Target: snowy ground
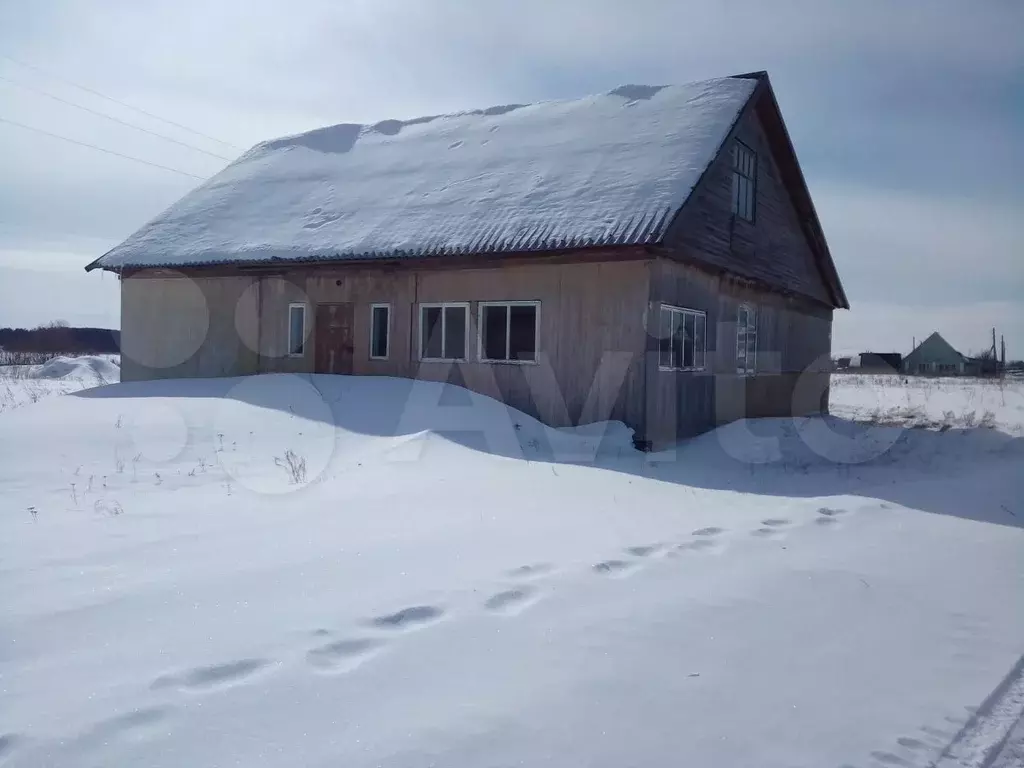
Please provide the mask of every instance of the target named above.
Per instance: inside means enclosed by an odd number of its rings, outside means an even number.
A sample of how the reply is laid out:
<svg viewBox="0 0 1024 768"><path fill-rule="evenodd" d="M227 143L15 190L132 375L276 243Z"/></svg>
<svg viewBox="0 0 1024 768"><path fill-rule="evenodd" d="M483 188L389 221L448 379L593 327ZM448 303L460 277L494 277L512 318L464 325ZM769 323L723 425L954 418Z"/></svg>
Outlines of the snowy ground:
<svg viewBox="0 0 1024 768"><path fill-rule="evenodd" d="M1002 429L1024 436L1024 379L982 379L947 377L912 377L889 375L836 374L832 376L831 409L833 414L854 420L944 428L967 427L998 424Z"/></svg>
<svg viewBox="0 0 1024 768"><path fill-rule="evenodd" d="M696 766L821 767L1018 765L1024 697L1024 448L1011 405L995 414L996 428L912 429L840 419L738 423L655 456L635 453L621 424L558 432L461 390L376 378L262 376L245 379L122 384L51 399L0 413L0 764L16 766ZM993 394L962 382L937 409L990 411ZM903 406L904 388L870 382L883 410ZM860 388L838 384L835 408L864 409Z"/></svg>
<svg viewBox="0 0 1024 768"><path fill-rule="evenodd" d="M41 365L0 366L0 412L25 405L50 396L66 394L84 389L117 382L120 378L119 360L118 356L82 356L78 357L57 357Z"/></svg>

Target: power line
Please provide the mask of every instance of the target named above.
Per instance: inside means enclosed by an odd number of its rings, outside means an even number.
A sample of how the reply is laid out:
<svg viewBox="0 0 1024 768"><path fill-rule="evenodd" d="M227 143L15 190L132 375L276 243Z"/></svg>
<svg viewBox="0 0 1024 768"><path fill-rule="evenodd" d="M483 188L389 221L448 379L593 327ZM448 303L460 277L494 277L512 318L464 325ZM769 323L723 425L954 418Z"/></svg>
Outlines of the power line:
<svg viewBox="0 0 1024 768"><path fill-rule="evenodd" d="M196 146L134 124L91 108L72 102L63 98L26 84L15 81L0 75L0 80L36 93L56 101L82 110L119 124L145 133L193 150L229 162L231 158L211 152Z"/></svg>
<svg viewBox="0 0 1024 768"><path fill-rule="evenodd" d="M78 83L74 82L52 72L32 64L14 58L5 54L0 54L0 58L6 59L19 66L36 71L62 83L107 100L151 118L212 141L240 151L242 148L184 125L162 117Z"/></svg>
<svg viewBox="0 0 1024 768"><path fill-rule="evenodd" d="M0 116L0 122L16 126L31 131L77 145L88 148L136 162L165 170L202 181L204 178L181 170L124 154L88 143L57 134L35 127L23 124Z"/></svg>

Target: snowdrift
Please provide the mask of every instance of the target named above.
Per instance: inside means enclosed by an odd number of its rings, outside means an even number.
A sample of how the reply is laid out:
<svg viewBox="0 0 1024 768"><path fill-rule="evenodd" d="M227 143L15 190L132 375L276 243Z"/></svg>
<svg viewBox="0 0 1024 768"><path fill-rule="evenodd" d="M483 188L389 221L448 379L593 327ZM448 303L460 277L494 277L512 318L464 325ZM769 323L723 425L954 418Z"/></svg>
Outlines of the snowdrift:
<svg viewBox="0 0 1024 768"><path fill-rule="evenodd" d="M1019 439L998 429L915 431L890 455L870 456L890 435L848 421L821 422L859 464L824 458L801 437L812 421L736 424L655 455L637 453L620 423L556 431L489 399L449 386L359 377L262 376L243 379L129 383L90 390L0 414L0 446L18 446L0 461L0 680L0 757L5 766L455 766L835 766L839 765L976 766L991 765L1024 709L1023 515Z"/></svg>
<svg viewBox="0 0 1024 768"><path fill-rule="evenodd" d="M26 372L27 378L52 380L61 379L85 379L99 382L103 384L117 382L120 377L120 367L110 357L94 356L66 357L60 356L54 358L39 366L34 366Z"/></svg>

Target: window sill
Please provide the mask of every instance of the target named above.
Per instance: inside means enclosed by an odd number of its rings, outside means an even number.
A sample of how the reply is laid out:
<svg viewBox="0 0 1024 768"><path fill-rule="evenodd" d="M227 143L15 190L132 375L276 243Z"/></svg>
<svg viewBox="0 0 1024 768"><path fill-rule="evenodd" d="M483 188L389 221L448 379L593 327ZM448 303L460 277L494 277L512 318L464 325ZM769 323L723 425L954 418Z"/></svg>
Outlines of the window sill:
<svg viewBox="0 0 1024 768"><path fill-rule="evenodd" d="M689 373L696 372L705 372L707 371L706 367L700 367L678 368L659 366L658 369L661 372L685 372Z"/></svg>
<svg viewBox="0 0 1024 768"><path fill-rule="evenodd" d="M540 361L534 360L503 360L481 359L478 362L482 364L495 365L538 365Z"/></svg>
<svg viewBox="0 0 1024 768"><path fill-rule="evenodd" d="M418 362L425 363L462 363L469 362L464 358L420 358Z"/></svg>
<svg viewBox="0 0 1024 768"><path fill-rule="evenodd" d="M368 357L372 361L387 361L389 360L389 356L374 356L372 355Z"/></svg>

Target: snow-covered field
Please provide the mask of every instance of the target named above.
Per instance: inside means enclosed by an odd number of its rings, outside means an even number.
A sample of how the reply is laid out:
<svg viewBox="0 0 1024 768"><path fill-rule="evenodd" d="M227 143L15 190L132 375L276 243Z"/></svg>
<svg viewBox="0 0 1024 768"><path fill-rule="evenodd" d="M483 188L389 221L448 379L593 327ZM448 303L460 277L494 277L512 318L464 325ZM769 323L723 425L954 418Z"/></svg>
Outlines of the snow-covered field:
<svg viewBox="0 0 1024 768"><path fill-rule="evenodd" d="M35 402L47 397L75 392L84 389L118 382L120 378L119 360L118 356L81 356L77 357L56 357L41 365L0 366L0 412Z"/></svg>
<svg viewBox="0 0 1024 768"><path fill-rule="evenodd" d="M942 428L1000 425L1002 429L1024 436L1024 379L968 379L952 377L913 377L890 375L836 374L832 376L831 409L833 414L854 420Z"/></svg>
<svg viewBox="0 0 1024 768"><path fill-rule="evenodd" d="M833 407L870 424L839 418L740 422L653 456L635 453L621 424L558 432L465 391L392 379L282 376L119 384L29 404L0 414L0 756L5 766L688 766L692 767L1018 766L1024 693L1024 450L1016 407L993 408L1000 395L965 381L925 397L939 411L993 410L995 427L903 429L870 416L918 397L895 383L837 384ZM1007 403L1021 404L1019 383L1005 390Z"/></svg>

